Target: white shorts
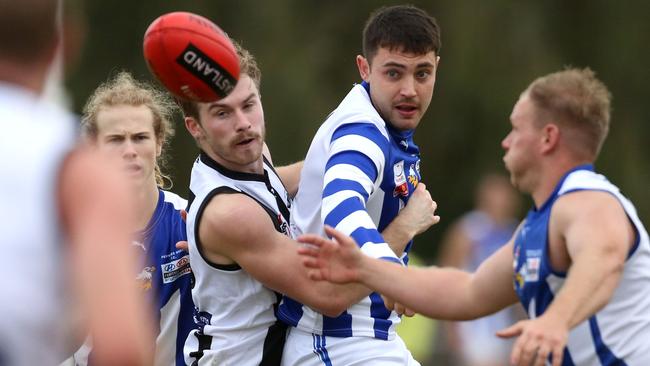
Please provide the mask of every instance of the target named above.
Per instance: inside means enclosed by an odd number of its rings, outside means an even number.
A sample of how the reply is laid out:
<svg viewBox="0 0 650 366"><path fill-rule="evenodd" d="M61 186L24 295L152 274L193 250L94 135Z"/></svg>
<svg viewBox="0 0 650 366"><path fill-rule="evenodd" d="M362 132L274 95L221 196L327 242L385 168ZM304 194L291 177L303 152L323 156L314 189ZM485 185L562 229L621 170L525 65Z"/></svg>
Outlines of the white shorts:
<svg viewBox="0 0 650 366"><path fill-rule="evenodd" d="M369 337L349 337L345 338L325 336L308 333L290 326L283 353L281 366L350 366L354 365L405 366L421 366L418 362L414 360L411 354L400 337L396 336L391 340L382 340Z"/></svg>

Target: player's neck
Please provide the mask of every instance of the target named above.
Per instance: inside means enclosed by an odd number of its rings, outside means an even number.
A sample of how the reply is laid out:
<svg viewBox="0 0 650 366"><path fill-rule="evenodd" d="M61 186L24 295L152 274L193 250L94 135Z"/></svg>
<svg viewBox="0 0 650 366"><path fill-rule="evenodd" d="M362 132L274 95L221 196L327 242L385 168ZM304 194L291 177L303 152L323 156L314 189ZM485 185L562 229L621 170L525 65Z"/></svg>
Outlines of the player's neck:
<svg viewBox="0 0 650 366"><path fill-rule="evenodd" d="M535 203L535 206L539 208L542 205L547 201L563 177L571 170L580 165L587 163L581 160L579 161L573 158L563 156L565 157L554 157L553 159L549 159L540 169L539 180L536 188L532 191L531 195Z"/></svg>
<svg viewBox="0 0 650 366"><path fill-rule="evenodd" d="M136 226L138 230L144 230L149 222L158 204L159 194L158 187L154 184L147 184L141 187L137 187L134 192L136 215Z"/></svg>
<svg viewBox="0 0 650 366"><path fill-rule="evenodd" d="M44 88L47 70L48 70L47 65L38 65L28 66L20 65L14 62L0 59L0 80L7 83L14 84L31 91L36 94L41 94Z"/></svg>
<svg viewBox="0 0 650 366"><path fill-rule="evenodd" d="M264 174L264 170L263 159L261 152L260 153L259 158L252 162L245 164L240 164L223 158L218 154L214 153L211 149L204 149L203 151L213 160L225 168L232 171L237 172L252 174Z"/></svg>

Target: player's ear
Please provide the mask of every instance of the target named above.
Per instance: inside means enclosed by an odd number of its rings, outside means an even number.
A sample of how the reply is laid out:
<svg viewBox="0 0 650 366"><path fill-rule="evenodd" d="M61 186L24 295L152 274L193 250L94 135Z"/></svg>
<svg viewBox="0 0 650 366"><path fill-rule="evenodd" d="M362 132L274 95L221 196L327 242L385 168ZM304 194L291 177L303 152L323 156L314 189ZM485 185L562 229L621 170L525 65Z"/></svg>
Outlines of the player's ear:
<svg viewBox="0 0 650 366"><path fill-rule="evenodd" d="M558 144L560 136L560 130L557 124L553 123L548 123L543 127L541 136L542 140L542 152L552 151Z"/></svg>
<svg viewBox="0 0 650 366"><path fill-rule="evenodd" d="M357 55L356 60L357 65L360 75L363 80L367 82L369 77L370 71L370 67L367 59L361 55Z"/></svg>
<svg viewBox="0 0 650 366"><path fill-rule="evenodd" d="M189 117L184 117L184 120L186 128L193 138L198 141L200 137L201 137L203 132L201 127L200 124L196 118L187 116Z"/></svg>

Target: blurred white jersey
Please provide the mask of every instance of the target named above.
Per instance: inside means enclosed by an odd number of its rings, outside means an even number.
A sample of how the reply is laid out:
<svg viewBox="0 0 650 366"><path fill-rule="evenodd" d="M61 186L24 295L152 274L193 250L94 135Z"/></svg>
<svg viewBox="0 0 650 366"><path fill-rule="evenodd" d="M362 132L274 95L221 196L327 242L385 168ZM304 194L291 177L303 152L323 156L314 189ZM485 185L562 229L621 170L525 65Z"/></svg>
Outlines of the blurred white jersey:
<svg viewBox="0 0 650 366"><path fill-rule="evenodd" d="M0 173L0 208L4 218L0 223L0 248L3 260L0 270L0 364L16 366L23 365L53 365L62 361L67 338L65 308L66 290L64 284L64 272L66 268L64 255L66 250L60 226L57 197L59 172L63 161L75 142L75 126L73 117L62 110L39 100L38 96L12 85L0 83Z"/></svg>

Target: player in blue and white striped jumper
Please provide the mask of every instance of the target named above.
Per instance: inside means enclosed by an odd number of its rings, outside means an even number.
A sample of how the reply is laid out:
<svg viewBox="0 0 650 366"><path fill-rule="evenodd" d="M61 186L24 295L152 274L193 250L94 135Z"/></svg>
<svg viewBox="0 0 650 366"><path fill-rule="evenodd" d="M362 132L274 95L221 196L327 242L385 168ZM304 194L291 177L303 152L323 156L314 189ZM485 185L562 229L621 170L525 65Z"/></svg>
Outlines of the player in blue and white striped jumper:
<svg viewBox="0 0 650 366"><path fill-rule="evenodd" d="M311 143L301 175L299 189L292 208L291 222L296 234L309 233L324 234L324 225L329 225L353 237L366 255L399 263L407 263L410 244L390 247L380 233L405 205L421 180L419 148L414 142L413 134L431 101L439 58L439 29L436 20L420 9L410 6L394 6L380 9L369 18L363 33L363 56L357 56L357 65L363 82L355 86L321 126ZM286 296L279 310L278 317L292 326L285 348L283 365L348 364L365 360L373 364L398 365L417 364L395 332L395 326L400 322L399 315L386 309L380 295L374 292L337 317L328 317Z"/></svg>

